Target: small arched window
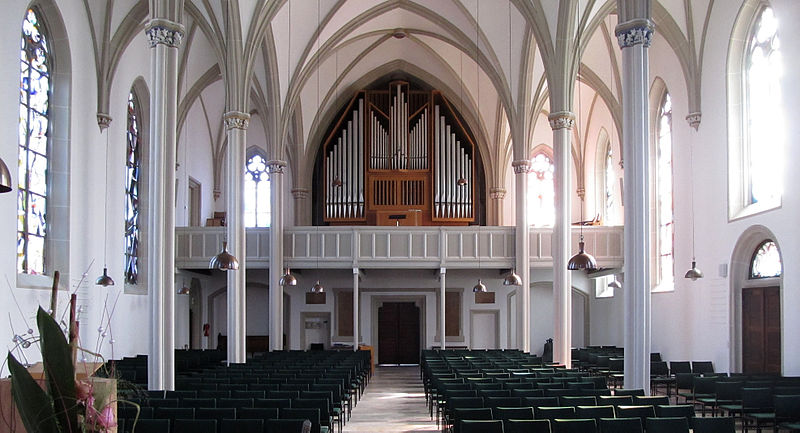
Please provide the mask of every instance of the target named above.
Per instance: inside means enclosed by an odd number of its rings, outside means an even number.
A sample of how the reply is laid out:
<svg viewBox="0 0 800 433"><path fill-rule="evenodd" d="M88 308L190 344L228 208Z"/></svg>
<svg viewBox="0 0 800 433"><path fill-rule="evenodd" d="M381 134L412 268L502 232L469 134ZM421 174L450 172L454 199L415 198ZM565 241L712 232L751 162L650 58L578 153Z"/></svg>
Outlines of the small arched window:
<svg viewBox="0 0 800 433"><path fill-rule="evenodd" d="M613 145L609 139L604 158L604 167L603 174L604 178L605 214L606 223L609 224L615 220L614 184L616 179L613 163Z"/></svg>
<svg viewBox="0 0 800 433"><path fill-rule="evenodd" d="M657 268L657 284L660 289L670 289L664 285L670 285L674 278L674 258L673 254L674 232L673 201L672 162L673 158L671 128L672 108L670 96L666 91L662 98L658 113L657 126L656 161L657 165L656 174L657 223L658 227L657 242L658 259Z"/></svg>
<svg viewBox="0 0 800 433"><path fill-rule="evenodd" d="M140 221L139 222L141 174L141 146L140 133L141 129L140 120L141 119L138 100L132 90L128 97L127 107L126 154L125 214L125 283L133 285L137 284L139 271Z"/></svg>
<svg viewBox="0 0 800 433"><path fill-rule="evenodd" d="M531 167L528 177L528 216L531 225L535 227L553 227L555 217L554 190L554 165L552 159L544 152L539 152L531 159Z"/></svg>
<svg viewBox="0 0 800 433"><path fill-rule="evenodd" d="M244 212L245 224L246 227L269 227L271 219L270 190L270 184L267 169L267 162L264 157L257 153L249 157L246 163L245 170L244 193L244 202L245 208Z"/></svg>
<svg viewBox="0 0 800 433"><path fill-rule="evenodd" d="M765 240L756 249L753 254L750 265L750 279L756 279L778 277L782 276L782 262L780 253L775 242L771 240Z"/></svg>
<svg viewBox="0 0 800 433"><path fill-rule="evenodd" d="M46 272L46 237L48 233L47 206L49 188L50 114L49 105L51 92L50 79L50 64L48 38L42 20L33 9L28 9L22 24L22 35L20 59L21 76L20 81L19 155L17 247L17 267L19 273L42 274Z"/></svg>

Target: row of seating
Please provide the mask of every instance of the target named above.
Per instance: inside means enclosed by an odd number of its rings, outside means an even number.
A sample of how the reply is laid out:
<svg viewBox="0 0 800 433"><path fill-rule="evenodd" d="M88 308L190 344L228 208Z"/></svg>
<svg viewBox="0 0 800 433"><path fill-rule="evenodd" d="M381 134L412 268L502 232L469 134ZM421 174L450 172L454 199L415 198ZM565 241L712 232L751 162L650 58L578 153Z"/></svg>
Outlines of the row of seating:
<svg viewBox="0 0 800 433"><path fill-rule="evenodd" d="M687 419L683 417L648 417L643 421L637 417L630 418L594 418L541 420L527 419L491 420L461 420L460 433L644 433L688 433L691 427L694 433L735 433L733 418L698 418L690 425Z"/></svg>
<svg viewBox="0 0 800 433"><path fill-rule="evenodd" d="M223 419L220 424L217 419L141 419L134 423L121 419L118 428L118 432L129 432L135 428L135 433L216 433L220 431L224 433L286 433L290 432L307 433L312 433L312 422L306 419Z"/></svg>

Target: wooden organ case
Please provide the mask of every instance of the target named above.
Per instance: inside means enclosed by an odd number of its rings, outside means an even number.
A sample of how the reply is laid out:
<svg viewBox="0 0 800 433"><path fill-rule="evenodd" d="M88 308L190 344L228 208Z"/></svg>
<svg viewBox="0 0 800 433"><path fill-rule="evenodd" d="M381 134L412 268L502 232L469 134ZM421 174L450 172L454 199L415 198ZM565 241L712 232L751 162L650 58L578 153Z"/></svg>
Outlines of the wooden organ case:
<svg viewBox="0 0 800 433"><path fill-rule="evenodd" d="M323 222L333 225L467 225L476 221L477 152L471 135L454 109L439 91L413 89L406 81L391 81L387 90L362 90L356 93L334 124L323 144L321 180Z"/></svg>

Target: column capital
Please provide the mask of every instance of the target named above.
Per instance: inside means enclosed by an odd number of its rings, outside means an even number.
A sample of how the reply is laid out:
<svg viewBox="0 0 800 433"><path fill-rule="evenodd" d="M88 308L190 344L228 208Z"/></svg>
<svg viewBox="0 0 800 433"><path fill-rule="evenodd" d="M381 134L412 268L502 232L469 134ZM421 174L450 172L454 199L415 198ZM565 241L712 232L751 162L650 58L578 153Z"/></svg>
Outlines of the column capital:
<svg viewBox="0 0 800 433"><path fill-rule="evenodd" d="M549 114L548 118L550 125L553 130L564 129L572 129L574 125L575 121L575 114L569 111L560 111Z"/></svg>
<svg viewBox="0 0 800 433"><path fill-rule="evenodd" d="M515 174L524 174L528 173L531 169L531 160L516 160L512 162L512 166Z"/></svg>
<svg viewBox="0 0 800 433"><path fill-rule="evenodd" d="M697 131L701 122L701 118L702 116L701 112L692 112L687 115L685 119L686 119L689 125Z"/></svg>
<svg viewBox="0 0 800 433"><path fill-rule="evenodd" d="M632 47L641 44L646 48L651 45L654 29L652 22L647 19L635 19L620 24L616 26L615 31L619 45L621 49Z"/></svg>
<svg viewBox="0 0 800 433"><path fill-rule="evenodd" d="M99 111L96 115L97 122L101 132L108 128L113 120L113 118L109 115L105 113L99 113Z"/></svg>
<svg viewBox="0 0 800 433"><path fill-rule="evenodd" d="M576 190L577 195L578 195L582 202L584 200L586 191L584 186L579 186Z"/></svg>
<svg viewBox="0 0 800 433"><path fill-rule="evenodd" d="M504 199L505 195L506 195L507 191L505 188L499 187L494 187L490 189L490 196L491 198L496 200L500 200Z"/></svg>
<svg viewBox="0 0 800 433"><path fill-rule="evenodd" d="M249 126L250 114L245 112L235 111L231 111L224 113L223 118L227 130L236 129L246 130Z"/></svg>
<svg viewBox="0 0 800 433"><path fill-rule="evenodd" d="M284 174L287 163L281 160L271 160L267 162L268 172L270 174Z"/></svg>
<svg viewBox="0 0 800 433"><path fill-rule="evenodd" d="M292 194L295 200L303 200L308 198L309 196L310 190L306 188L293 188L291 191Z"/></svg>
<svg viewBox="0 0 800 433"><path fill-rule="evenodd" d="M162 44L172 48L176 48L180 46L185 31L184 26L179 23L164 19L152 19L146 24L145 32L149 40L150 47L153 48L160 44Z"/></svg>

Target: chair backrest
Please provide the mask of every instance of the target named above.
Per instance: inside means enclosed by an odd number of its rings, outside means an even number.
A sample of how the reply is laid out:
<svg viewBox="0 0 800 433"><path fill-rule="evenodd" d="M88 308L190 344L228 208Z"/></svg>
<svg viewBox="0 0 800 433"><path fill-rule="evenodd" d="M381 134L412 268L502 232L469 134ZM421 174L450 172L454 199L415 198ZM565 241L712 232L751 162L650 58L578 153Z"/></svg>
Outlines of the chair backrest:
<svg viewBox="0 0 800 433"><path fill-rule="evenodd" d="M452 413L453 427L454 433L460 433L461 420L493 420L493 415L491 408L455 408Z"/></svg>
<svg viewBox="0 0 800 433"><path fill-rule="evenodd" d="M544 397L544 390L538 389L512 389L510 395L516 397L524 398L525 397Z"/></svg>
<svg viewBox="0 0 800 433"><path fill-rule="evenodd" d="M694 405L688 404L690 405L656 405L655 408L657 417L685 417L691 420L695 415Z"/></svg>
<svg viewBox="0 0 800 433"><path fill-rule="evenodd" d="M654 407L645 405L632 405L628 406L624 405L620 405L616 407L615 412L617 417L625 418L630 417L638 417L642 420L642 424L645 425L645 419L650 417L654 417L656 416Z"/></svg>
<svg viewBox="0 0 800 433"><path fill-rule="evenodd" d="M312 422L312 433L320 433L320 418L319 409L315 408L286 408L284 409L279 409L279 418L284 419L306 419Z"/></svg>
<svg viewBox="0 0 800 433"><path fill-rule="evenodd" d="M183 432L202 433L217 433L217 421L212 419L175 419L172 424L174 432L179 433ZM136 432L138 433L139 429L137 427Z"/></svg>
<svg viewBox="0 0 800 433"><path fill-rule="evenodd" d="M161 407L157 407L154 411L154 419L167 419L171 420L178 419L191 419L195 418L195 409L191 408L183 408Z"/></svg>
<svg viewBox="0 0 800 433"><path fill-rule="evenodd" d="M559 406L593 406L597 404L595 396L560 396L559 399Z"/></svg>
<svg viewBox="0 0 800 433"><path fill-rule="evenodd" d="M524 406L539 407L554 407L559 405L558 397L525 397L521 399Z"/></svg>
<svg viewBox="0 0 800 433"><path fill-rule="evenodd" d="M614 395L617 396L644 396L645 394L644 389L615 389L614 391Z"/></svg>
<svg viewBox="0 0 800 433"><path fill-rule="evenodd" d="M270 419L265 422L265 433L311 433L312 424L309 420L301 419ZM308 430L303 430L306 425Z"/></svg>
<svg viewBox="0 0 800 433"><path fill-rule="evenodd" d="M521 399L518 397L485 397L484 400L484 407L521 407Z"/></svg>
<svg viewBox="0 0 800 433"><path fill-rule="evenodd" d="M299 398L299 391L295 390L287 390L273 391L271 390L266 392L267 398L283 398L294 399Z"/></svg>
<svg viewBox="0 0 800 433"><path fill-rule="evenodd" d="M694 418L692 423L693 431L695 433L735 433L735 423L733 417L704 417L700 418Z"/></svg>
<svg viewBox="0 0 800 433"><path fill-rule="evenodd" d="M254 407L259 408L284 408L291 407L291 399L275 398L270 398L266 399L254 399Z"/></svg>
<svg viewBox="0 0 800 433"><path fill-rule="evenodd" d="M207 408L202 410L198 410L195 415L195 419L216 419L218 422L218 426L222 421L224 419L236 419L236 408Z"/></svg>
<svg viewBox="0 0 800 433"><path fill-rule="evenodd" d="M570 406L566 407L534 407L534 419L545 419L552 420L557 418L562 419L570 419L575 418L575 408Z"/></svg>
<svg viewBox="0 0 800 433"><path fill-rule="evenodd" d="M744 382L740 381L724 380L715 382L715 393L717 401L737 401L741 400L741 389L743 388Z"/></svg>
<svg viewBox="0 0 800 433"><path fill-rule="evenodd" d="M265 398L265 390L250 390L246 391L238 390L231 390L231 398L246 398L250 399L261 398Z"/></svg>
<svg viewBox="0 0 800 433"><path fill-rule="evenodd" d="M670 370L673 375L677 375L679 373L692 373L691 365L689 361L672 361L668 364L670 364Z"/></svg>
<svg viewBox="0 0 800 433"><path fill-rule="evenodd" d="M495 407L491 408L491 412L494 419L506 420L509 419L534 419L534 413L532 407Z"/></svg>
<svg viewBox="0 0 800 433"><path fill-rule="evenodd" d="M633 401L632 396L628 395L617 395L613 396L597 396L597 405L611 405L615 406L624 405L632 405Z"/></svg>
<svg viewBox="0 0 800 433"><path fill-rule="evenodd" d="M714 373L713 363L710 361L693 361L691 364L692 372L697 373L705 374L706 373Z"/></svg>
<svg viewBox="0 0 800 433"><path fill-rule="evenodd" d="M241 408L236 410L237 419L259 419L264 420L278 418L279 408Z"/></svg>
<svg viewBox="0 0 800 433"><path fill-rule="evenodd" d="M502 420L460 420L460 433L504 433L503 424Z"/></svg>
<svg viewBox="0 0 800 433"><path fill-rule="evenodd" d="M477 391L479 396L486 398L487 397L511 397L511 391L507 389L479 389Z"/></svg>
<svg viewBox="0 0 800 433"><path fill-rule="evenodd" d="M742 403L742 410L745 412L756 412L768 409L772 409L774 404L771 388L749 388L743 387L741 391Z"/></svg>
<svg viewBox="0 0 800 433"><path fill-rule="evenodd" d="M483 397L453 397L447 400L447 408L451 410L458 407L471 407L475 408L484 407L483 401Z"/></svg>
<svg viewBox="0 0 800 433"><path fill-rule="evenodd" d="M800 395L774 395L774 405L776 422L787 422L800 420Z"/></svg>
<svg viewBox="0 0 800 433"><path fill-rule="evenodd" d="M615 410L614 406L608 405L603 406L575 406L576 414L576 418L591 418L595 419L606 418L615 418ZM602 426L601 429L602 432Z"/></svg>
<svg viewBox="0 0 800 433"><path fill-rule="evenodd" d="M134 428L136 433L170 433L170 419L140 419L133 428Z"/></svg>
<svg viewBox="0 0 800 433"><path fill-rule="evenodd" d="M185 398L181 403L181 407L200 408L215 408L217 400L212 398Z"/></svg>
<svg viewBox="0 0 800 433"><path fill-rule="evenodd" d="M650 366L650 372L651 376L667 376L669 373L667 362L663 361L651 361Z"/></svg>
<svg viewBox="0 0 800 433"><path fill-rule="evenodd" d="M693 394L714 394L716 390L716 385L715 385L719 378L711 376L712 377L695 377L693 383Z"/></svg>
<svg viewBox="0 0 800 433"><path fill-rule="evenodd" d="M549 420L528 420L511 419L503 421L504 425L504 433L551 433Z"/></svg>
<svg viewBox="0 0 800 433"><path fill-rule="evenodd" d="M643 429L641 419L637 417L621 418L615 418L606 417L598 419L598 422L600 431L604 433L642 433Z"/></svg>
<svg viewBox="0 0 800 433"><path fill-rule="evenodd" d="M154 419L154 408L150 407L138 407L127 405L123 405L119 404L117 410L117 414L119 418L126 418L131 420L131 421L137 417L137 408L138 410L138 419Z"/></svg>
<svg viewBox="0 0 800 433"><path fill-rule="evenodd" d="M646 433L689 433L689 427L688 420L684 417L651 417L646 419L645 426Z"/></svg>
<svg viewBox="0 0 800 433"><path fill-rule="evenodd" d="M596 433L597 431L596 423L594 419L555 419L551 421L551 427L552 433Z"/></svg>
<svg viewBox="0 0 800 433"><path fill-rule="evenodd" d="M653 406L660 405L670 405L669 397L664 395L660 395L658 396L633 396L633 405L649 405Z"/></svg>
<svg viewBox="0 0 800 433"><path fill-rule="evenodd" d="M252 408L254 403L253 404L253 399L245 398L225 398L217 400L217 407L222 408Z"/></svg>
<svg viewBox="0 0 800 433"><path fill-rule="evenodd" d="M179 398L148 398L148 405L155 408L159 408L164 407L175 408L179 407Z"/></svg>
<svg viewBox="0 0 800 433"><path fill-rule="evenodd" d="M257 419L224 419L221 424L220 433L263 433L264 429L263 425L265 420Z"/></svg>

